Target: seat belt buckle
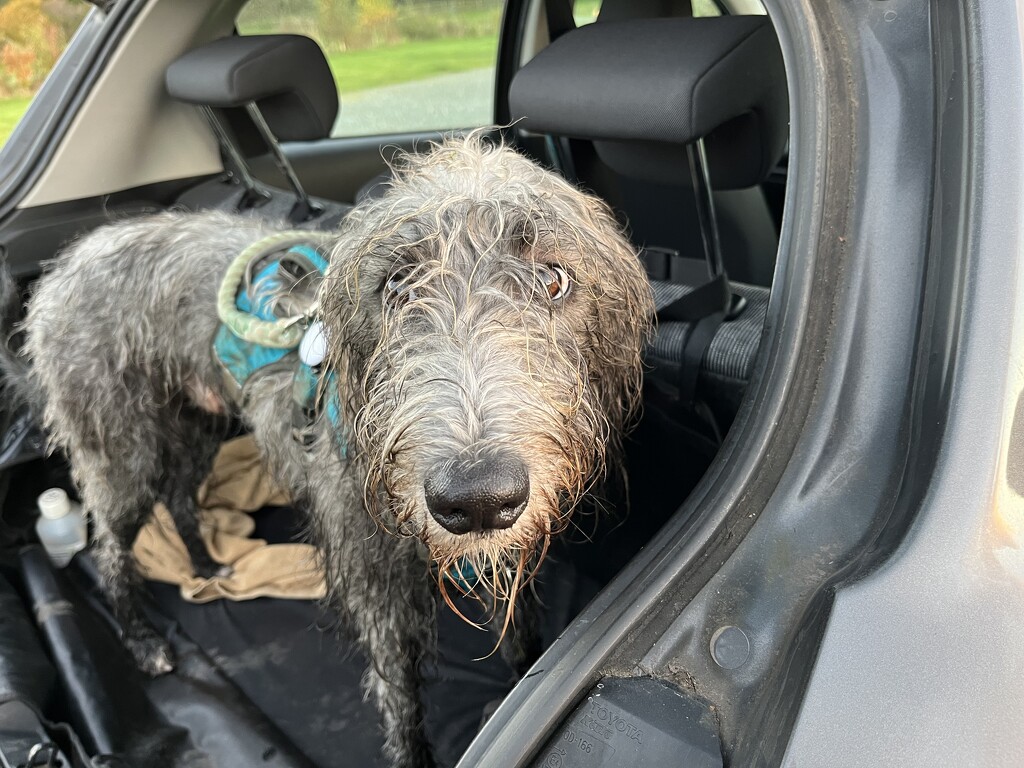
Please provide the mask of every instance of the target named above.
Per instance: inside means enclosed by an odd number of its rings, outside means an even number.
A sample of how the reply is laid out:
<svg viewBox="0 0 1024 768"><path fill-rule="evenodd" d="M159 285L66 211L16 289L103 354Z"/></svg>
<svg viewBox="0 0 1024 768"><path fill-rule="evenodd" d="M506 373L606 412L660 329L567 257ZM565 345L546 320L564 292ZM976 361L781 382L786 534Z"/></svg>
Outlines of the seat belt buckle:
<svg viewBox="0 0 1024 768"><path fill-rule="evenodd" d="M677 250L665 247L653 246L645 246L641 252L648 278L652 280L671 282L673 260L680 258L680 254Z"/></svg>

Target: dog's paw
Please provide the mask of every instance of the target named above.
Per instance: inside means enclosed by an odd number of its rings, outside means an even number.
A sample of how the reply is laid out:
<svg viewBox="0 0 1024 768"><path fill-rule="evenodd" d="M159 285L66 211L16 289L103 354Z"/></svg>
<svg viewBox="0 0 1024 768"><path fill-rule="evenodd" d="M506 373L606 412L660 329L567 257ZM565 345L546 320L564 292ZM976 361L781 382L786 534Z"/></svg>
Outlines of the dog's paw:
<svg viewBox="0 0 1024 768"><path fill-rule="evenodd" d="M147 637L125 638L125 645L133 657L138 668L146 674L152 677L156 677L173 671L175 665L173 652L167 642L163 639L155 636Z"/></svg>

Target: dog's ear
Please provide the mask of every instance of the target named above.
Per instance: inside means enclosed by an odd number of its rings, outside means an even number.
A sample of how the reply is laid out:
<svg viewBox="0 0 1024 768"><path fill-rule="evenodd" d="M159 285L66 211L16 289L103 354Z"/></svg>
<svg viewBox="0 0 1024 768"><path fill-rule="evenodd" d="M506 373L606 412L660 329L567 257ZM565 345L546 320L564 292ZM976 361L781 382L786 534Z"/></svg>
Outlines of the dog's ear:
<svg viewBox="0 0 1024 768"><path fill-rule="evenodd" d="M593 239L588 245L592 252L587 260L591 278L588 282L594 305L594 321L590 329L589 359L590 377L610 426L610 439L615 440L627 428L638 409L641 396L643 357L653 332L654 302L650 284L638 252L628 239L608 206L602 201L588 196L588 215Z"/></svg>
<svg viewBox="0 0 1024 768"><path fill-rule="evenodd" d="M624 431L638 411L641 395L643 358L653 330L654 306L652 290L640 257L610 208L604 201L552 176L546 179L553 192L513 231L528 250L545 249L550 259L568 267L586 308L579 309L585 317L586 340L579 347L586 365L587 385L591 390L590 400L600 410L605 430L600 436L614 454Z"/></svg>
<svg viewBox="0 0 1024 768"><path fill-rule="evenodd" d="M381 321L382 309L379 283L380 265L375 263L374 251L344 236L333 250L330 266L320 286L317 301L327 340L327 352L324 365L338 376L340 404L347 420L359 409L362 396L362 385L369 356L376 347L381 334Z"/></svg>

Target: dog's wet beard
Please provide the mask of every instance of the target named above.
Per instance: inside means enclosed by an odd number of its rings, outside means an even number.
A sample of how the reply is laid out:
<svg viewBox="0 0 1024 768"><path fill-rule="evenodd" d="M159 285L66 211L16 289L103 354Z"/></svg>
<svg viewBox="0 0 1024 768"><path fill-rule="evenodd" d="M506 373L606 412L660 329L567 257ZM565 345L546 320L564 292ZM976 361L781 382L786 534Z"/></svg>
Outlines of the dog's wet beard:
<svg viewBox="0 0 1024 768"><path fill-rule="evenodd" d="M442 598L449 608L468 623L475 624L460 608L454 600L460 597L474 597L482 604L490 607L491 613L483 618L486 623L493 624L497 615L501 615L500 628L494 649L499 646L509 628L514 625L518 593L530 586L546 555L550 539L548 534L540 534L521 546L507 546L484 547L469 555L451 554L436 560L437 584Z"/></svg>

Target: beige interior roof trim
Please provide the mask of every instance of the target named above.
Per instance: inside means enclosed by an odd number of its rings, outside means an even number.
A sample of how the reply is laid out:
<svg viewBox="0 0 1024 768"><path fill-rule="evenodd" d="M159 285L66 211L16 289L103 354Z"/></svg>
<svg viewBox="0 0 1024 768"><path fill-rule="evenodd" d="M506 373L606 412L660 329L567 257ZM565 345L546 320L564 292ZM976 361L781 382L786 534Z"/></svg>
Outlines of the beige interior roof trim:
<svg viewBox="0 0 1024 768"><path fill-rule="evenodd" d="M215 138L199 112L193 107L173 101L164 90L164 68L181 53L201 43L232 33L239 0L216 4L203 0L151 0L139 15L86 98L47 167L18 206L24 208L101 195L153 183L220 172L223 168Z"/></svg>

